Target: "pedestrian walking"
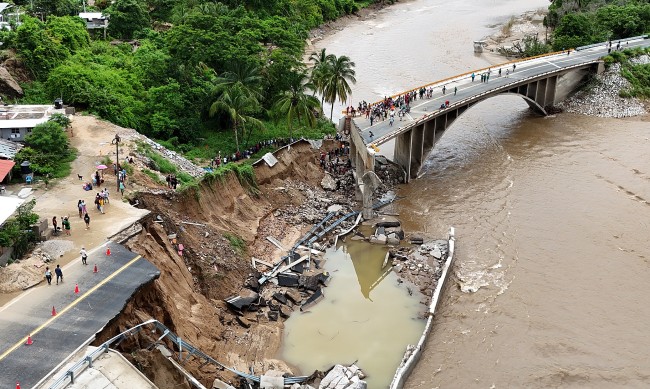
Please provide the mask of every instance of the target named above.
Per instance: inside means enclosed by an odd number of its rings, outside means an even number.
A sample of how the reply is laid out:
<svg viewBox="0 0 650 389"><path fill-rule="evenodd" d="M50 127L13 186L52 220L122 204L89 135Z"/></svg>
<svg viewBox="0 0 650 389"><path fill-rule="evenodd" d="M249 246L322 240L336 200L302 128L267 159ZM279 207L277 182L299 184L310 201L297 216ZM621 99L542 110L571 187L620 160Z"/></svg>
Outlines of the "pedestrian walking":
<svg viewBox="0 0 650 389"><path fill-rule="evenodd" d="M58 232L57 227L58 229L58 225L57 218L55 215L52 219L53 228L54 232L54 234L57 234Z"/></svg>
<svg viewBox="0 0 650 389"><path fill-rule="evenodd" d="M88 255L84 247L82 247L81 251L80 249L81 260L82 258L82 263L83 265L87 265L87 259Z"/></svg>
<svg viewBox="0 0 650 389"><path fill-rule="evenodd" d="M86 230L90 229L89 228L90 221L90 217L88 213L87 212L84 216L84 221L86 225Z"/></svg>
<svg viewBox="0 0 650 389"><path fill-rule="evenodd" d="M443 85L442 92L444 96L446 93L446 85Z"/></svg>
<svg viewBox="0 0 650 389"><path fill-rule="evenodd" d="M516 64L513 63L513 67L512 65L513 69L513 73L514 72L516 68Z"/></svg>
<svg viewBox="0 0 650 389"><path fill-rule="evenodd" d="M123 196L125 188L124 183L123 181L120 181L119 185L119 189L121 193L122 197Z"/></svg>
<svg viewBox="0 0 650 389"><path fill-rule="evenodd" d="M45 277L48 283L48 285L51 285L52 275L50 269L49 271L49 267L46 267L45 272Z"/></svg>
<svg viewBox="0 0 650 389"><path fill-rule="evenodd" d="M78 207L79 217L82 218L83 216L82 211L83 213L82 204L82 200L78 200Z"/></svg>
<svg viewBox="0 0 650 389"><path fill-rule="evenodd" d="M454 87L454 97L457 93L457 87Z"/></svg>
<svg viewBox="0 0 650 389"><path fill-rule="evenodd" d="M58 286L60 280L61 284L63 281L63 277L62 268L61 270L60 265L57 264L57 266L55 269L56 279L56 283Z"/></svg>
<svg viewBox="0 0 650 389"><path fill-rule="evenodd" d="M71 235L71 226L68 217L64 217L66 218L63 218L62 224L65 231L65 234L69 236Z"/></svg>
<svg viewBox="0 0 650 389"><path fill-rule="evenodd" d="M489 81L490 73L487 73L486 76L486 83L490 82Z"/></svg>
<svg viewBox="0 0 650 389"><path fill-rule="evenodd" d="M502 70L500 67L498 71L498 76L501 77L502 71Z"/></svg>
<svg viewBox="0 0 650 389"><path fill-rule="evenodd" d="M475 73L473 72L471 75L471 79L473 83L475 78Z"/></svg>
<svg viewBox="0 0 650 389"><path fill-rule="evenodd" d="M509 69L506 69L506 73L505 77L508 78L509 76Z"/></svg>
<svg viewBox="0 0 650 389"><path fill-rule="evenodd" d="M83 202L81 204L82 208L82 212L84 215L88 213L87 210L87 208L84 200L80 200Z"/></svg>

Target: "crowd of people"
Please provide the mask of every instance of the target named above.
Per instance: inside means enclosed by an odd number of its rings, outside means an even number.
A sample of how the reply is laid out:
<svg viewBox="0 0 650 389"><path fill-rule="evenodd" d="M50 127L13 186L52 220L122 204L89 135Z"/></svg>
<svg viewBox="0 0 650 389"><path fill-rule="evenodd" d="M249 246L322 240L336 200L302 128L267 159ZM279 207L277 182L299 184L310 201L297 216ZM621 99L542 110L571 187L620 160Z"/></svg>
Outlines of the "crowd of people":
<svg viewBox="0 0 650 389"><path fill-rule="evenodd" d="M276 138L259 142L242 151L238 151L229 155L222 155L221 151L211 160L210 167L216 169L223 165L225 165L230 162L236 162L244 159L248 159L257 152L266 147L271 147L278 148L294 142L296 140L292 138Z"/></svg>
<svg viewBox="0 0 650 389"><path fill-rule="evenodd" d="M350 151L348 142L339 141L338 147L335 149L328 152L321 151L320 160L320 166L330 174L337 175L345 174L351 167L351 162L349 158L349 153Z"/></svg>

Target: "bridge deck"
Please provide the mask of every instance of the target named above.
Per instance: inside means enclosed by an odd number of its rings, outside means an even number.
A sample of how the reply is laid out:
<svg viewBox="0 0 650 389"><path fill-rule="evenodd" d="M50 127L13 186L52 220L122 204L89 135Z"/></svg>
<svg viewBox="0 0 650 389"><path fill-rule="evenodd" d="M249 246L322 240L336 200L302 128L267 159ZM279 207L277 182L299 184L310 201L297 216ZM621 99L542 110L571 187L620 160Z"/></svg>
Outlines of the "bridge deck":
<svg viewBox="0 0 650 389"><path fill-rule="evenodd" d="M492 67L489 82L485 83L481 82L480 74L477 70L474 83L467 74L429 85L435 89L432 98L415 100L410 103L410 113L400 120L396 115L394 125L390 126L388 119L370 124L370 120L362 116L353 117L353 122L360 133L365 145L373 144L378 145L384 143L410 128L428 115L443 113L447 110L452 110L469 102L481 99L487 95L495 94L507 90L518 83L550 73L559 71L590 63L594 63L607 54L608 49L606 42L572 51L568 54L564 53L515 62L517 69L513 72L512 64ZM650 46L650 39L632 38L628 40L621 40L621 49ZM446 109L439 108L447 99L451 105ZM442 94L442 86L446 84L446 94ZM502 68L502 76L498 76L498 69ZM454 87L457 87L457 94L454 96ZM613 41L614 50L618 41ZM506 69L511 73L506 77Z"/></svg>

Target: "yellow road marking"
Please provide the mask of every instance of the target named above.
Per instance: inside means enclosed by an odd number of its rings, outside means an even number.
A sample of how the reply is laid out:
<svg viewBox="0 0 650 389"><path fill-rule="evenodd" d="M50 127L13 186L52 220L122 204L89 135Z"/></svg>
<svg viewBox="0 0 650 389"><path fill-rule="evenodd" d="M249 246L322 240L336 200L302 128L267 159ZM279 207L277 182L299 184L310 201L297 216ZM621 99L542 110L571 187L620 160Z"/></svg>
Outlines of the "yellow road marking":
<svg viewBox="0 0 650 389"><path fill-rule="evenodd" d="M111 280L136 261L142 257L138 255L132 259L120 268L83 294L58 313L57 315L52 317L44 323L31 332L29 335L33 335L38 333L55 320L75 306L99 288ZM9 349L0 355L0 362L19 347L26 343L28 337L26 336L19 341Z"/></svg>

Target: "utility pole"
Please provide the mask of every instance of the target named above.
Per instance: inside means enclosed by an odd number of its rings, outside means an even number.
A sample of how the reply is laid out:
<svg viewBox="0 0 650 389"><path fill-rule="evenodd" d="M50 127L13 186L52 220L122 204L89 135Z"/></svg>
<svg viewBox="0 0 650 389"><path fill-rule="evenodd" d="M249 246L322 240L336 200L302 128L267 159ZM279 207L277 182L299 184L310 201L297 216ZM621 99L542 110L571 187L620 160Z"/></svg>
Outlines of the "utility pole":
<svg viewBox="0 0 650 389"><path fill-rule="evenodd" d="M116 166L117 171L116 173L117 189L119 192L120 186L119 173L120 169L119 158L119 143L121 140L118 134L116 134L114 139L111 142L111 144L115 144L116 146Z"/></svg>

